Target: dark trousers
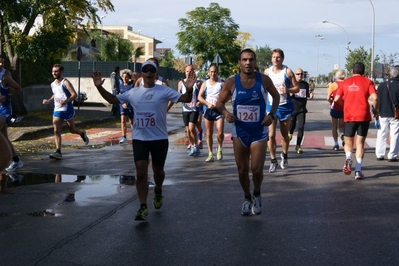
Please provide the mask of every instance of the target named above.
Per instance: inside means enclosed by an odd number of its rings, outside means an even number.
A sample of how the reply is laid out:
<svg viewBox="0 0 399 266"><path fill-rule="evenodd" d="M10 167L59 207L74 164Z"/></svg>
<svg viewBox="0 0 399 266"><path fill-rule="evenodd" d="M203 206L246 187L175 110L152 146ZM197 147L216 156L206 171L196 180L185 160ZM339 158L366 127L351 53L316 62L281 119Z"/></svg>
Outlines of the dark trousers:
<svg viewBox="0 0 399 266"><path fill-rule="evenodd" d="M304 127L306 119L306 114L305 112L301 112L299 113L294 113L292 116L290 128L289 132L290 132L291 135L295 131L296 125L298 125L297 132L298 130L297 139L297 144L295 145L301 145L303 139L304 131Z"/></svg>

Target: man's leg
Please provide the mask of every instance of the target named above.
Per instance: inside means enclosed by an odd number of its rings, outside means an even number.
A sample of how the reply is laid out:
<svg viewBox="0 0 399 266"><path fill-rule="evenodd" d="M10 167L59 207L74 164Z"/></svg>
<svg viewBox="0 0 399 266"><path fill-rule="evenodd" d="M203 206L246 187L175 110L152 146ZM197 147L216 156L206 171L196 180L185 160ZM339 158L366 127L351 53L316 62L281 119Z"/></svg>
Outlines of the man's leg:
<svg viewBox="0 0 399 266"><path fill-rule="evenodd" d="M63 119L58 117L53 117L53 118L54 136L56 149L60 151L61 149L61 135L62 131Z"/></svg>
<svg viewBox="0 0 399 266"><path fill-rule="evenodd" d="M390 125L390 148L388 154L388 159L397 159L398 154L399 150L399 119L392 119Z"/></svg>
<svg viewBox="0 0 399 266"><path fill-rule="evenodd" d="M282 144L282 149L283 153L287 154L288 153L289 145L289 140L288 133L291 121L291 117L289 117L289 118L283 121L280 121L280 129L282 140L281 138Z"/></svg>
<svg viewBox="0 0 399 266"><path fill-rule="evenodd" d="M270 126L269 124L269 134L268 147L270 155L270 157L272 160L276 158L276 126L277 122L275 119Z"/></svg>
<svg viewBox="0 0 399 266"><path fill-rule="evenodd" d="M11 149L7 135L5 135L7 132L6 118L3 116L4 117L0 117L0 145L1 149L0 156L0 172L4 169L10 160L11 158Z"/></svg>
<svg viewBox="0 0 399 266"><path fill-rule="evenodd" d="M376 141L375 154L377 158L384 158L384 157L386 153L386 146L387 138L389 131L389 118L384 117L380 117L379 119L381 128L378 130L377 131L377 137Z"/></svg>
<svg viewBox="0 0 399 266"><path fill-rule="evenodd" d="M223 152L222 150L224 138L224 118L223 118L216 120L217 142L218 140L217 158L218 160L222 160L223 158Z"/></svg>
<svg viewBox="0 0 399 266"><path fill-rule="evenodd" d="M213 128L214 122L213 120L209 120L205 118L206 137L206 143L208 147L208 158L210 155L213 159Z"/></svg>

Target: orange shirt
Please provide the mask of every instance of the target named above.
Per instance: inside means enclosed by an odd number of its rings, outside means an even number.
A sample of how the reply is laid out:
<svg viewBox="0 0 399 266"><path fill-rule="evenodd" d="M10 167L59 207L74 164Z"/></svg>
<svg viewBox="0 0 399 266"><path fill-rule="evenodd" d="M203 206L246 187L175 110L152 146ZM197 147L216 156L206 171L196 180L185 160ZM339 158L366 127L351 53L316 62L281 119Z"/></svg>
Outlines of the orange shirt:
<svg viewBox="0 0 399 266"><path fill-rule="evenodd" d="M328 88L327 93L328 98L330 98L334 99L335 96L337 92L338 87L343 85L343 81L338 81L338 80L330 84ZM330 103L330 108L334 110L344 111L343 110L343 106L337 103L333 102Z"/></svg>
<svg viewBox="0 0 399 266"><path fill-rule="evenodd" d="M344 104L344 122L362 122L371 121L370 106L368 100L371 94L376 93L376 90L374 84L371 80L363 76L359 75L355 75L343 81L343 86L339 86L337 90L337 95L340 95L341 97L345 97Z"/></svg>

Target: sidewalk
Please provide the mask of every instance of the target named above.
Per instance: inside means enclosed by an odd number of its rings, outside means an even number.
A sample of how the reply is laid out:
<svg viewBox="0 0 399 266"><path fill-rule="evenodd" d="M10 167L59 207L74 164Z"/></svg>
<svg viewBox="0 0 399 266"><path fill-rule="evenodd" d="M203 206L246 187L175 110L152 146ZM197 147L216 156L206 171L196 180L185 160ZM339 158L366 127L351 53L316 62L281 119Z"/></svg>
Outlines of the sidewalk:
<svg viewBox="0 0 399 266"><path fill-rule="evenodd" d="M48 134L52 134L53 130L52 119L52 109L47 110L41 110L32 112L26 116L18 123L9 125L8 130L9 137L11 141L30 140L37 139ZM75 106L75 123L77 127L84 127L93 124L98 124L112 122L120 122L120 116L113 116L111 110L111 106L106 106L102 104L88 102L79 107ZM168 113L173 116L181 114L181 104L175 104ZM67 130L67 126L64 126L63 130Z"/></svg>

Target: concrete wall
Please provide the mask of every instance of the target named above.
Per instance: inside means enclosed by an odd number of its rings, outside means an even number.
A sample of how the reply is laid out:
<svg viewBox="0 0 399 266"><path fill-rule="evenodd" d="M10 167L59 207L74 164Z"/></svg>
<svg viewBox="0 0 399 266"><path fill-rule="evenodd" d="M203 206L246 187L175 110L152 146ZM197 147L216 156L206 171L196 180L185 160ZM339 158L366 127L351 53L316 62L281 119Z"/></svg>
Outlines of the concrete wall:
<svg viewBox="0 0 399 266"><path fill-rule="evenodd" d="M36 85L28 86L23 88L23 100L28 112L37 110L46 109L52 109L54 104L44 105L42 103L43 99L49 99L52 95L50 84L44 84L42 85ZM102 103L108 105L108 102L105 101L94 86L91 78L80 78L80 92L86 92L88 99L86 102L93 103ZM68 78L74 87L77 93L78 92L79 82L78 78ZM103 86L107 91L111 92L110 78L106 78ZM178 81L172 80L168 82L171 88L177 89Z"/></svg>

